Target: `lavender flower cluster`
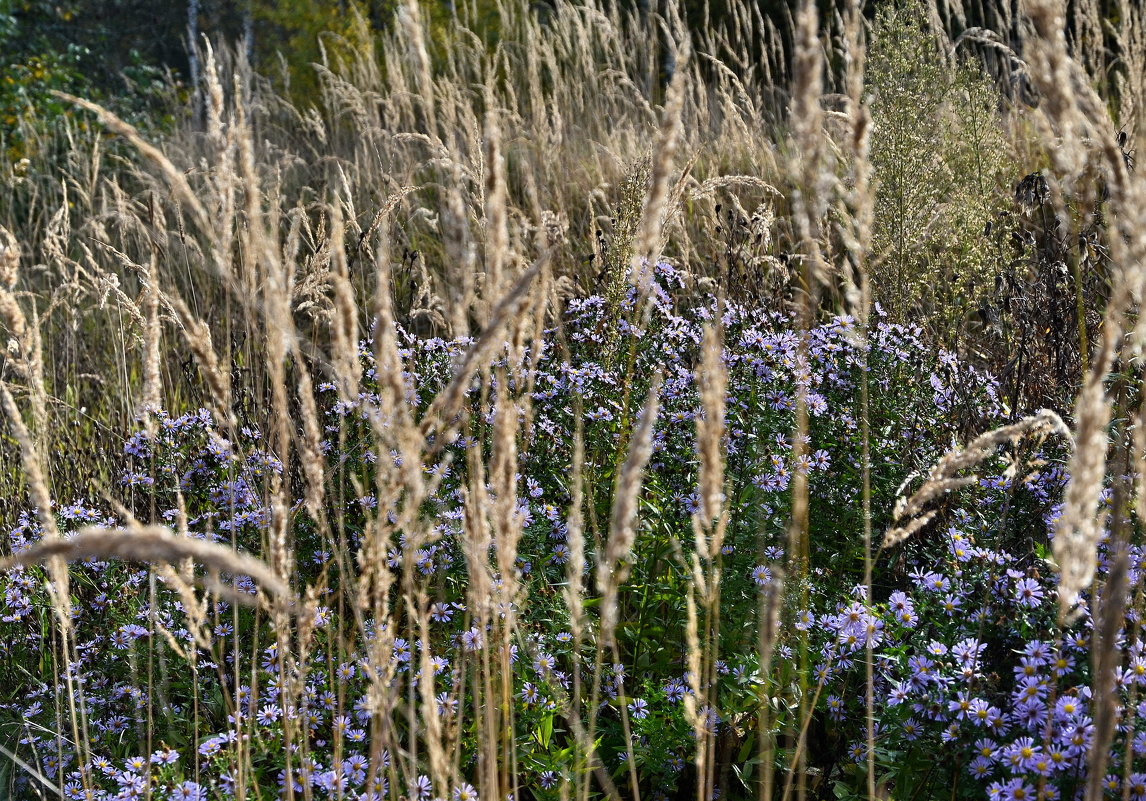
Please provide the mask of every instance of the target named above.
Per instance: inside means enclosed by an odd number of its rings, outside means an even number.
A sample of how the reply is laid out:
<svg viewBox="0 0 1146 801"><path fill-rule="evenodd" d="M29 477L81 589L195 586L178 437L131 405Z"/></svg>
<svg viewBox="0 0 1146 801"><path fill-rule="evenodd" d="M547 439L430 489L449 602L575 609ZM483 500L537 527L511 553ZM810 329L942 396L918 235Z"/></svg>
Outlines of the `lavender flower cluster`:
<svg viewBox="0 0 1146 801"><path fill-rule="evenodd" d="M836 732L850 739L849 758L858 766L869 761L865 695L848 690L861 684L867 648L874 654L875 762L899 767L898 775L911 775L904 767L940 758L957 767L958 779L984 790L990 801L1081 798L1093 768L1097 706L1105 704L1116 722L1101 784L1107 797L1142 799L1146 791L1146 708L1141 690L1146 684L1146 646L1141 637L1143 547L1132 544L1125 620L1115 621L1117 658L1113 697L1096 698L1091 649L1096 626L1090 603L1083 603L1080 620L1068 627L1059 624L1054 601L1057 583L1047 552L1062 508L1052 501L1061 495L1066 476L1052 468L1029 475L1021 482L1002 475L983 480L974 512L957 508L947 531L909 549L912 557L905 587L869 604L864 587L822 614L808 616L823 657L814 670L827 694L824 707ZM1001 548L998 522L1024 493L1048 508L1041 528L1027 533L1042 540ZM1110 564L1108 542L1099 546L1099 586L1104 583Z"/></svg>
<svg viewBox="0 0 1146 801"><path fill-rule="evenodd" d="M506 370L510 393L531 393L531 424L521 435L515 518L522 530L514 567L529 604L510 608L521 630L511 653L519 785L530 798L559 798L570 777L570 701L584 710L599 676L598 750L608 770L626 770L630 757L654 798L664 798L687 781L696 740L683 703L694 687L682 657L691 520L698 507L695 422L700 406L695 370L704 326L720 318L728 380L726 496L731 522L724 544L719 663L699 719L721 744L725 797L755 796L761 693L775 697L779 709L799 709L792 678L801 654L816 654L805 678L823 748L815 769L840 797L864 783L862 662L869 643L875 653L876 761L903 797L912 783L960 780L960 796L1017 801L1073 794L1084 777L1092 727L1088 681L1088 620L1068 632L1055 627L1054 579L1042 561L1064 475L1051 464L1035 476L987 479L947 516L947 527L881 561L871 599L853 588L862 576L860 385L869 383L873 500L879 525L904 477L933 463L967 428L1004 419L994 380L947 353L934 353L917 330L875 317L865 342L854 320L840 315L803 334L788 314L706 300L687 302L678 273L657 265L649 318L632 313L639 298L630 291L618 330L610 330L603 297L576 299L525 361L537 367L531 383ZM477 383L469 391L471 422L427 470L438 488L424 506L432 538L395 538L385 566L413 565L428 603L429 636L401 622L355 619L351 576L369 520L392 513L369 491L376 471L400 462L400 454L380 452L368 418L378 400L371 341L361 344L366 380L359 398L348 401L329 384L319 386L329 480L328 519L339 521L338 538L325 537L306 515L301 497L291 513L298 585L315 587L308 662L279 652L264 616L209 596L204 632L176 587L137 565L90 562L73 566L71 633L56 630L42 570L17 568L0 575L0 673L14 678L0 685L0 737L70 799L205 799L294 793L317 798L477 800L472 686L466 666L495 644L467 609L466 557L462 548L467 451L487 452L494 415ZM268 483L291 468L270 452L253 420L229 432L203 411L175 416L160 411L125 443L121 501L138 517L186 527L188 533L259 553L269 524ZM584 424L588 504L607 517L612 469L653 373L665 378L618 637L621 659L598 663L595 643L576 641L560 591L574 544L568 540L573 431ZM426 764L378 745L377 675L389 675L402 698L429 681L443 729L455 733L460 774L449 788L434 787ZM762 672L757 654L758 595L782 570L792 476L809 478L811 568L806 588L789 578L789 592L809 600L788 610L773 669ZM408 405L417 416L449 382L470 340L421 339L400 330ZM1111 758L1111 791L1142 778L1122 767L1146 745L1131 723L1144 662L1136 635L1123 642L1132 666L1120 684L1122 725L1134 748ZM63 530L117 525L116 516L83 500L54 510ZM42 536L31 509L8 532L13 551ZM805 448L792 448L793 414L802 395L811 420ZM14 781L30 797L43 787L24 771ZM301 739L286 740L285 720L300 722ZM934 770L936 749L950 756L952 769ZM239 592L255 592L249 579L229 577ZM912 759L931 765L911 774Z"/></svg>

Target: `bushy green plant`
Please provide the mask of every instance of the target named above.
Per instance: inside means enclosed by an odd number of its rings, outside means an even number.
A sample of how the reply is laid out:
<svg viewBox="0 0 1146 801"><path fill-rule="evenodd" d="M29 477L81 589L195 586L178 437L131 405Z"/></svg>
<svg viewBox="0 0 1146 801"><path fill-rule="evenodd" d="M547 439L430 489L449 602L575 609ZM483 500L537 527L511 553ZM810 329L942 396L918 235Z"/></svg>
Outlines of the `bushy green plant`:
<svg viewBox="0 0 1146 801"><path fill-rule="evenodd" d="M52 139L51 128L73 111L71 105L52 94L57 90L104 102L126 118L146 129L157 130L170 125L173 110L181 98L172 96L173 83L166 68L160 66L153 51L146 54L138 48L144 45L143 37L114 36L116 14L133 14L130 8L105 8L99 19L92 20L95 9L81 2L51 3L38 0L25 0L15 3L0 3L0 145L8 162L35 157ZM51 156L57 163L65 160L65 154L52 151Z"/></svg>
<svg viewBox="0 0 1146 801"><path fill-rule="evenodd" d="M1011 167L1000 115L1001 97L979 64L960 59L948 50L949 44L926 27L923 4L910 0L901 6L881 7L874 25L866 75L873 121L871 156L877 182L873 242L876 258L872 278L875 295L895 317L924 314L932 318L934 329L953 337L993 284L989 243L982 234L997 204L998 187L1009 184L1015 170Z"/></svg>

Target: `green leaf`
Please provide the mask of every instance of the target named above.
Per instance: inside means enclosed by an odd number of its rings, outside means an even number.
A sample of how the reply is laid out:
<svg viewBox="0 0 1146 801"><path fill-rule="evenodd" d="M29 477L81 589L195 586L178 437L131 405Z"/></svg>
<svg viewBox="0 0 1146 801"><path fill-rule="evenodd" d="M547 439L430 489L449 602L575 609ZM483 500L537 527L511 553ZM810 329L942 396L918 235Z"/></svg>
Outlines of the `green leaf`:
<svg viewBox="0 0 1146 801"><path fill-rule="evenodd" d="M552 737L553 731L554 713L548 712L542 718L537 730L537 740L543 748L548 748Z"/></svg>

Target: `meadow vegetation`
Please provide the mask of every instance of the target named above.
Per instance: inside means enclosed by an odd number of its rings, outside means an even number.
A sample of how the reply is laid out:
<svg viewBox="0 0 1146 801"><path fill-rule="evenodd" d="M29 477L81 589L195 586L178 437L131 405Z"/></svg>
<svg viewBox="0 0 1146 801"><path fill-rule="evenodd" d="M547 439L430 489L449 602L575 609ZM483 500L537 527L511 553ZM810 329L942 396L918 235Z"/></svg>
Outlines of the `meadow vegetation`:
<svg viewBox="0 0 1146 801"><path fill-rule="evenodd" d="M1146 434L1139 306L1146 291L1146 179L1134 169L1146 91L1146 14L1132 1L1010 4L803 2L786 18L731 1L713 18L670 4L623 9L591 1L434 7L409 0L376 19L356 5L329 25L306 3L262 11L260 31L292 29L315 63L270 73L242 42L203 39L190 83L146 69L147 88L128 99L72 95L84 76L52 73L20 102L43 112L0 120L0 420L0 799L640 799L1146 801L1146 599L1139 495L1146 491Z"/></svg>

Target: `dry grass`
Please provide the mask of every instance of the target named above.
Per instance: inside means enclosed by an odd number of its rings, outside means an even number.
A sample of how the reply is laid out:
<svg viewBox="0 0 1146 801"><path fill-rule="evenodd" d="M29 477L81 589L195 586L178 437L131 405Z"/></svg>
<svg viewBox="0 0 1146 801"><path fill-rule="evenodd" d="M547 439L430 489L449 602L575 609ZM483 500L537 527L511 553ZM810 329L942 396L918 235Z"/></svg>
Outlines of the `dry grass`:
<svg viewBox="0 0 1146 801"><path fill-rule="evenodd" d="M402 6L399 25L374 44L331 46L313 107L293 107L229 56L205 55L206 128L180 130L159 146L97 105L67 97L130 146L134 161L108 171L100 138L86 140L58 184L44 180L1 209L0 223L32 234L23 245L0 227L0 321L10 338L0 395L22 461L21 478L47 532L43 543L2 560L0 566L50 564L66 653L67 575L62 559L128 559L248 575L271 597L284 707L302 698L298 676L313 658L313 633L285 600L313 609L318 588L298 586L291 500L302 490L306 512L338 561L358 635L371 632L372 772L386 771L393 785L407 787L427 753L435 794L444 798L460 782L459 725L439 721L429 681L418 689L396 675L388 657L395 638L428 639L429 611L411 559L392 569L385 562L396 536L423 547L439 537L422 511L448 443L467 423L467 391L478 384L493 430L490 452L469 451L463 537L470 620L491 643L460 669L473 689L480 794L488 799L517 795L510 660L524 598L513 568L522 526L514 513L519 452L530 417L531 345L560 312L560 286L591 287L597 234L623 238L613 273L670 257L697 279L716 273L717 204L785 213L769 257L790 253L799 268L789 286L808 329L826 304L854 314L859 338L869 324L877 182L870 155L871 117L864 92L865 35L859 2L851 2L837 33L807 1L796 14L791 102L768 103L763 68L718 59L732 44L690 39L676 17L641 19L596 5L558 4L545 22L520 3L503 7L502 44L491 48L465 22L436 42L414 1ZM1144 17L1127 2L1117 37L1137 60L1118 73L1123 117L1115 123L1087 79L1109 63L1096 43L1093 5L1079 4L1081 44L1071 50L1062 33L1062 8L1049 0L1031 0L1023 52L1042 104L1023 113L1060 193L1080 194L1087 175L1100 174L1109 192L1112 296L1074 415L1072 478L1056 548L1065 611L1093 579L1111 412L1119 410L1106 382L1113 365L1139 357L1145 323L1136 312L1146 289L1146 176L1128 171L1117 138L1120 125L1140 142ZM257 417L282 463L303 466L272 481L266 500L273 512L261 559L154 527L55 537L51 499L75 482L44 456L62 422L80 419L81 400L61 398L70 387L103 413L108 431L91 439L111 442L143 408L203 401L232 435L241 409ZM712 326L696 373L704 410L697 427L700 499L688 610L689 713L698 737L698 798L707 799L716 785L714 742L701 713L718 657L727 389L719 326ZM584 446L579 434L571 468L568 581L564 594L575 640L613 649L618 603L640 522L639 502L658 409L659 378L627 438L599 564L600 620L587 612ZM401 457L379 465L372 488L381 511L368 522L357 561L347 559L343 530L323 510L330 494L344 498L355 478L323 471L314 384L329 379L346 401L361 402L377 452ZM1056 414L1045 412L975 439L934 466L920 489L900 502L883 548L905 540L932 519L929 503L973 479L962 475L1005 442L1067 429ZM398 320L425 334L477 334L450 381L418 421L408 411ZM591 771L608 794L618 793L594 752L595 709L567 708L576 735L577 799L589 798ZM787 579L802 583L808 562L807 482L794 477ZM760 660L769 667L784 600L778 580L761 597ZM371 335L380 383L377 400L363 401L359 339ZM639 214L619 215L621 187L648 156ZM812 697L804 652L796 754L804 754ZM306 754L295 722L285 721L287 779ZM799 397L793 458L802 455L809 412ZM867 585L871 586L871 497L865 482ZM798 758L782 792L807 797ZM71 708L68 728L82 741L83 711ZM185 353L199 370L191 382L177 372ZM656 77L667 53L675 68L665 86ZM827 54L844 58L843 74L829 75ZM929 16L946 23L958 13L930 5ZM396 721L404 721L417 740L410 752ZM868 737L874 739L869 648ZM248 764L235 777L241 798L252 770ZM775 778L767 772L760 798L772 797ZM100 345L81 350L74 341L89 336ZM637 798L639 778L631 768L628 789ZM398 756L383 768L382 749Z"/></svg>
<svg viewBox="0 0 1146 801"><path fill-rule="evenodd" d="M265 591L281 601L290 599L290 588L269 570L266 564L251 556L237 552L228 547L198 539L174 534L169 530L155 526L142 526L134 529L112 530L89 528L68 537L44 540L0 561L0 571L16 566L43 565L57 558L70 562L85 560L121 560L173 565L188 559L212 573L216 583L221 572L235 576L248 575Z"/></svg>
<svg viewBox="0 0 1146 801"><path fill-rule="evenodd" d="M976 483L980 477L973 474L959 475L965 471L972 469L996 452L1000 446L1008 444L1013 447L1021 438L1029 436L1041 442L1052 434L1061 436L1069 443L1073 443L1071 432L1057 414L1049 410L1043 410L1016 423L995 429L978 436L964 447L950 451L930 469L922 486L909 496L901 496L896 504L894 512L895 525L885 532L881 548L895 547L923 528L937 516L937 510L926 508L938 499L955 490ZM1019 464L1016 457L1008 469L1007 477L1013 477L1028 466ZM1058 556L1059 542L1056 538L1056 556Z"/></svg>

